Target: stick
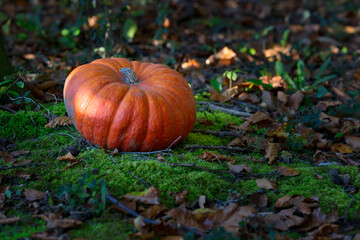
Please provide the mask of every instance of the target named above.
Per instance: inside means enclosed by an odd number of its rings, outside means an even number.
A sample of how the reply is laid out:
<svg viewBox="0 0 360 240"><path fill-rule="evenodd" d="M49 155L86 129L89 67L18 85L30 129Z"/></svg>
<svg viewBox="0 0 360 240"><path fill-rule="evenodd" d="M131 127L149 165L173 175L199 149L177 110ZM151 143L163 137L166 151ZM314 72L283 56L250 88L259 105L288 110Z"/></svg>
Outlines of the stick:
<svg viewBox="0 0 360 240"><path fill-rule="evenodd" d="M106 193L106 198L111 202L128 213L134 217L136 217L140 216L142 217L144 222L146 223L153 224L160 224L160 222L158 221L154 221L146 218L141 216L141 215L128 208L124 205L120 203L117 199L108 193L107 195Z"/></svg>
<svg viewBox="0 0 360 240"><path fill-rule="evenodd" d="M205 145L187 145L183 147L185 148L183 149L205 149L222 150L237 151L242 152L247 151L250 149L246 147L243 148L239 147L223 146Z"/></svg>
<svg viewBox="0 0 360 240"><path fill-rule="evenodd" d="M131 174L133 174L131 175L140 181L146 186L149 188L152 187L150 185L140 178L134 174L130 171L128 172Z"/></svg>
<svg viewBox="0 0 360 240"><path fill-rule="evenodd" d="M195 103L207 105L207 107L211 110L216 111L220 111L225 113L230 114L241 117L250 117L252 114L244 112L243 112L233 109L221 106L218 106L212 103L206 102L197 102Z"/></svg>
<svg viewBox="0 0 360 240"><path fill-rule="evenodd" d="M238 132L222 131L216 131L206 130L194 129L190 132L199 133L201 133L210 135L214 135L220 137L231 136L235 137L239 137L240 138L244 136L242 134Z"/></svg>

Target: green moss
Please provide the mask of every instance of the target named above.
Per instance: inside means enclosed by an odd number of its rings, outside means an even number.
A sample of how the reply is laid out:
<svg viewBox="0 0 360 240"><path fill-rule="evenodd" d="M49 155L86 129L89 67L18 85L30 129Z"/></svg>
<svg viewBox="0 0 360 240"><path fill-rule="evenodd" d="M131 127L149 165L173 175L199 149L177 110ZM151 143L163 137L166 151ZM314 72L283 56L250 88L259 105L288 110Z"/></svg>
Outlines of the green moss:
<svg viewBox="0 0 360 240"><path fill-rule="evenodd" d="M21 111L15 114L3 111L0 111L0 136L5 137L11 140L21 141L22 140L35 137L44 135L49 133L54 130L47 128L43 128L47 123L46 118L39 112L32 112L34 111L27 112Z"/></svg>
<svg viewBox="0 0 360 240"><path fill-rule="evenodd" d="M31 235L37 232L41 232L46 230L46 225L45 221L42 220L37 218L32 218L29 216L22 216L20 222L16 223L13 225L1 225L0 223L0 239L4 240L23 239L29 239Z"/></svg>
<svg viewBox="0 0 360 240"><path fill-rule="evenodd" d="M70 235L71 239L79 238L91 240L104 239L111 239L115 240L128 239L128 234L133 232L133 226L129 220L127 220L125 215L120 213L113 213L105 212L101 217L92 219L92 220L82 225L79 229L75 229L70 231Z"/></svg>
<svg viewBox="0 0 360 240"><path fill-rule="evenodd" d="M195 123L194 129L218 130L224 130L227 125L230 124L238 125L243 124L244 120L236 116L217 111L211 112L206 111L204 112L197 112L197 119L205 119L210 121L214 123L216 125L212 125L208 126L204 124L201 124L198 122Z"/></svg>

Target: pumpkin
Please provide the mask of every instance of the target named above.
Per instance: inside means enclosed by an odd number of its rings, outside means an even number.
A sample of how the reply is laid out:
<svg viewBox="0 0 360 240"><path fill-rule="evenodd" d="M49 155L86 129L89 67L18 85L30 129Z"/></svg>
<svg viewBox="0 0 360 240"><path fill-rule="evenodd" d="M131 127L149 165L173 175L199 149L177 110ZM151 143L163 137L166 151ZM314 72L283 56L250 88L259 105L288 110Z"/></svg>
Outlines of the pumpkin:
<svg viewBox="0 0 360 240"><path fill-rule="evenodd" d="M64 100L67 112L79 133L88 141L93 144L109 150L117 149L124 152L143 151L153 151L166 149L183 140L189 133L193 127L196 117L196 108L193 94L185 79L176 71L164 65L131 61L121 58L112 58L110 59L99 59L87 64L82 65L74 69L67 77L64 88Z"/></svg>

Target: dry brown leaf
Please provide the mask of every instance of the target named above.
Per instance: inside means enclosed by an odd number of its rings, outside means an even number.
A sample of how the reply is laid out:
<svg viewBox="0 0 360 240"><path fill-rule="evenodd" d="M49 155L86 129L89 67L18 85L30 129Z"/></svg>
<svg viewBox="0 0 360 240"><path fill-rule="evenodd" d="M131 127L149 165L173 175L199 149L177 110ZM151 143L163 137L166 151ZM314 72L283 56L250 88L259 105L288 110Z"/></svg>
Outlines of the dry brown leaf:
<svg viewBox="0 0 360 240"><path fill-rule="evenodd" d="M68 152L66 155L58 157L57 159L59 160L68 161L74 161L76 160L76 156L75 158L71 153L72 152Z"/></svg>
<svg viewBox="0 0 360 240"><path fill-rule="evenodd" d="M335 94L336 94L340 101L345 102L347 102L351 100L351 97L348 95L343 91L338 88L334 87L332 88Z"/></svg>
<svg viewBox="0 0 360 240"><path fill-rule="evenodd" d="M245 92L241 93L238 97L239 101L247 102L255 104L259 102L260 100L256 94L248 93Z"/></svg>
<svg viewBox="0 0 360 240"><path fill-rule="evenodd" d="M340 143L334 143L331 149L332 152L345 153L353 153L353 152L347 145Z"/></svg>
<svg viewBox="0 0 360 240"><path fill-rule="evenodd" d="M345 142L352 147L358 150L359 152L360 148L360 137L351 135L346 135L345 138Z"/></svg>
<svg viewBox="0 0 360 240"><path fill-rule="evenodd" d="M182 63L181 66L183 69L196 68L200 68L200 64L197 60L193 59L188 59L188 60Z"/></svg>
<svg viewBox="0 0 360 240"><path fill-rule="evenodd" d="M236 57L236 53L231 49L226 46L218 52L215 56L215 58L219 59L220 60L230 60Z"/></svg>
<svg viewBox="0 0 360 240"><path fill-rule="evenodd" d="M20 150L16 151L10 152L11 156L12 156L16 158L22 155L26 155L30 153L30 151L26 150Z"/></svg>
<svg viewBox="0 0 360 240"><path fill-rule="evenodd" d="M300 171L289 167L283 166L279 167L274 168L282 175L285 176L291 176L289 177L297 176L301 174Z"/></svg>
<svg viewBox="0 0 360 240"><path fill-rule="evenodd" d="M327 214L325 214L321 212L321 208L317 208L313 210L312 214L309 215L305 217L305 219L303 223L300 227L299 231L303 232L307 232L313 229L315 229L319 227L324 224L329 223L333 223L338 220L338 218L337 211L334 211Z"/></svg>
<svg viewBox="0 0 360 240"><path fill-rule="evenodd" d="M37 232L31 235L32 240L33 239L46 240L53 240L66 239L70 239L70 235L69 237L68 233L64 233L59 236L58 232L53 230L46 230L48 231L41 232Z"/></svg>
<svg viewBox="0 0 360 240"><path fill-rule="evenodd" d="M11 164L15 162L17 160L15 159L14 159L12 155L4 152L0 150L0 157L2 161L3 162L7 164Z"/></svg>
<svg viewBox="0 0 360 240"><path fill-rule="evenodd" d="M58 117L52 120L47 124L46 123L45 127L54 128L58 125L61 126L72 125L72 122L70 117L68 116L60 116L62 117Z"/></svg>
<svg viewBox="0 0 360 240"><path fill-rule="evenodd" d="M277 143L268 143L266 150L265 159L268 159L268 164L271 165L276 162L276 160L278 156L278 146L276 145L280 145Z"/></svg>
<svg viewBox="0 0 360 240"><path fill-rule="evenodd" d="M60 170L61 171L63 171L72 167L82 162L82 159L79 159L79 160L71 162L69 162L69 164L65 167Z"/></svg>
<svg viewBox="0 0 360 240"><path fill-rule="evenodd" d="M20 217L11 217L9 218L0 218L0 224L13 224L19 222L21 220Z"/></svg>
<svg viewBox="0 0 360 240"><path fill-rule="evenodd" d="M318 109L319 107L319 110L324 111L328 110L326 109L333 106L337 106L343 104L339 101L319 101L317 105L316 106Z"/></svg>
<svg viewBox="0 0 360 240"><path fill-rule="evenodd" d="M289 95L282 91L278 91L277 94L277 100L281 103L285 105L287 104L289 97Z"/></svg>
<svg viewBox="0 0 360 240"><path fill-rule="evenodd" d="M196 119L196 123L197 122L201 124L204 124L206 126L215 126L215 125L211 120L205 119Z"/></svg>
<svg viewBox="0 0 360 240"><path fill-rule="evenodd" d="M43 192L33 189L28 189L24 191L25 198L29 201L33 201L40 200L44 198L45 198L46 194L47 193Z"/></svg>
<svg viewBox="0 0 360 240"><path fill-rule="evenodd" d="M299 108L302 101L304 97L304 95L299 91L297 91L297 92L289 96L289 98L287 104L288 107L291 107L296 110Z"/></svg>
<svg viewBox="0 0 360 240"><path fill-rule="evenodd" d="M248 173L252 173L252 167L248 166L248 164L233 165L229 163L227 163L227 165L229 169L230 170L234 173L238 173L243 172L243 171Z"/></svg>
<svg viewBox="0 0 360 240"><path fill-rule="evenodd" d="M262 208L267 206L268 202L268 198L266 194L267 193L253 193L251 196L252 203L256 206Z"/></svg>
<svg viewBox="0 0 360 240"><path fill-rule="evenodd" d="M165 205L163 204L159 204L161 205L153 205L146 209L142 214L142 216L148 219L155 219L157 215L158 215L163 212L167 209Z"/></svg>
<svg viewBox="0 0 360 240"><path fill-rule="evenodd" d="M219 102L221 103L226 102L230 100L230 98L225 96L221 93L220 94L217 90L210 88L209 89L210 95L209 99L214 101Z"/></svg>
<svg viewBox="0 0 360 240"><path fill-rule="evenodd" d="M82 225L82 222L78 220L72 219L58 219L54 220L48 221L46 227L49 229L57 228L66 229L73 228Z"/></svg>
<svg viewBox="0 0 360 240"><path fill-rule="evenodd" d="M160 240L181 240L185 239L181 236L175 235L171 236L168 236L160 238Z"/></svg>
<svg viewBox="0 0 360 240"><path fill-rule="evenodd" d="M136 202L128 200L120 200L120 204L123 205L128 208L135 212L136 212L137 209ZM122 212L126 214L129 213L125 211L125 210L114 204L110 208L120 212Z"/></svg>
<svg viewBox="0 0 360 240"><path fill-rule="evenodd" d="M176 205L180 205L186 203L188 192L189 191L185 190L181 192L174 192L170 191L169 194L171 196L174 198L175 202Z"/></svg>
<svg viewBox="0 0 360 240"><path fill-rule="evenodd" d="M133 193L135 194L130 193L123 196L124 199L141 202L141 203L146 204L155 205L153 204L159 205L160 203L160 190L156 189L155 187L151 186L150 188L140 193Z"/></svg>
<svg viewBox="0 0 360 240"><path fill-rule="evenodd" d="M295 210L291 209L284 209L279 212L280 213L275 214L271 214L264 217L263 219L266 225L274 225L274 228L281 231L286 231L290 228L294 226L299 226L304 220L304 218L302 218L293 214Z"/></svg>
<svg viewBox="0 0 360 240"><path fill-rule="evenodd" d="M276 105L276 99L273 93L269 91L263 90L262 91L262 102L263 100L262 106L264 103L264 107L274 108Z"/></svg>
<svg viewBox="0 0 360 240"><path fill-rule="evenodd" d="M264 179L256 179L256 184L259 188L268 189L275 189L276 187L276 181L274 180L275 181L271 181L267 179L262 178Z"/></svg>
<svg viewBox="0 0 360 240"><path fill-rule="evenodd" d="M157 157L158 161L165 163L167 162L165 158L159 153L158 153L156 157Z"/></svg>
<svg viewBox="0 0 360 240"><path fill-rule="evenodd" d="M29 179L31 176L31 174L29 174L23 171L18 171L20 172L16 172L16 176L22 179Z"/></svg>
<svg viewBox="0 0 360 240"><path fill-rule="evenodd" d="M293 207L293 206L298 204L302 202L303 202L304 198L298 195L288 196L285 195L277 200L274 206L274 207L276 210L286 208Z"/></svg>
<svg viewBox="0 0 360 240"><path fill-rule="evenodd" d="M204 151L202 155L197 157L201 158L203 160L211 162L226 162L233 163L237 160L236 159L222 155L214 153L208 151Z"/></svg>

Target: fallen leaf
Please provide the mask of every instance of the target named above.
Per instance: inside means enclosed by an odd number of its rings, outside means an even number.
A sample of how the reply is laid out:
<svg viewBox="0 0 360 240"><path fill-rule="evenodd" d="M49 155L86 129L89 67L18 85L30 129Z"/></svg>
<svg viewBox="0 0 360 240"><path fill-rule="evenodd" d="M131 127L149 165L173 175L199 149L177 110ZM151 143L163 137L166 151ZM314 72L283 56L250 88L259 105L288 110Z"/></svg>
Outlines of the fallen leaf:
<svg viewBox="0 0 360 240"><path fill-rule="evenodd" d="M182 63L181 66L184 69L194 68L198 68L200 67L200 63L197 60L193 59L188 59L188 60Z"/></svg>
<svg viewBox="0 0 360 240"><path fill-rule="evenodd" d="M68 152L66 155L58 157L57 159L59 160L68 161L74 161L76 160L76 156L75 158L71 153L72 152Z"/></svg>
<svg viewBox="0 0 360 240"><path fill-rule="evenodd" d="M338 88L334 87L332 88L334 92L337 96L338 96L339 100L343 102L347 102L351 100L351 97L341 90Z"/></svg>
<svg viewBox="0 0 360 240"><path fill-rule="evenodd" d="M297 170L289 167L283 166L279 167L274 168L282 175L285 176L291 176L289 177L297 176L301 174L300 171Z"/></svg>
<svg viewBox="0 0 360 240"><path fill-rule="evenodd" d="M79 160L72 162L68 162L70 163L59 171L62 171L66 170L82 162L82 159L79 159Z"/></svg>
<svg viewBox="0 0 360 240"><path fill-rule="evenodd" d="M299 108L302 101L304 97L304 95L299 91L297 91L297 92L289 96L289 98L287 104L288 107L291 107L296 110Z"/></svg>
<svg viewBox="0 0 360 240"><path fill-rule="evenodd" d="M230 170L234 173L238 173L243 172L252 173L252 167L248 166L248 164L233 165L229 163L227 163L227 165L229 169Z"/></svg>
<svg viewBox="0 0 360 240"><path fill-rule="evenodd" d="M16 151L10 152L11 156L15 157L16 158L22 155L25 155L30 153L30 151L26 150L20 150Z"/></svg>
<svg viewBox="0 0 360 240"><path fill-rule="evenodd" d="M28 201L35 201L40 200L44 198L45 198L46 194L47 193L43 192L33 189L26 189L24 193L25 197Z"/></svg>
<svg viewBox="0 0 360 240"><path fill-rule="evenodd" d="M19 171L21 172L16 172L16 176L22 179L26 179L26 180L30 178L31 176L31 174L29 174L23 171Z"/></svg>
<svg viewBox="0 0 360 240"><path fill-rule="evenodd" d="M298 204L304 200L304 198L298 195L295 195L289 196L286 195L278 199L277 200L274 206L274 207L276 210L281 209L293 207L296 204Z"/></svg>
<svg viewBox="0 0 360 240"><path fill-rule="evenodd" d="M351 149L347 146L345 144L339 143L334 143L331 149L332 152L345 153L353 153Z"/></svg>
<svg viewBox="0 0 360 240"><path fill-rule="evenodd" d="M4 152L0 150L0 155L1 161L7 164L11 164L15 162L17 160L15 159L14 159L12 155Z"/></svg>
<svg viewBox="0 0 360 240"><path fill-rule="evenodd" d="M163 212L167 209L165 205L163 204L159 204L161 205L153 205L146 209L142 214L142 216L148 219L155 219L157 215L158 215Z"/></svg>
<svg viewBox="0 0 360 240"><path fill-rule="evenodd" d="M221 162L225 161L226 162L233 163L237 160L236 159L222 155L214 153L208 151L204 151L202 155L201 156L197 156L203 160L211 162Z"/></svg>
<svg viewBox="0 0 360 240"><path fill-rule="evenodd" d="M255 104L259 102L260 101L256 94L253 94L244 92L242 93L238 96L238 100L245 102L247 102Z"/></svg>
<svg viewBox="0 0 360 240"><path fill-rule="evenodd" d="M318 108L320 109L318 110L325 111L327 110L327 108L340 105L343 104L339 101L319 101L317 105L315 106Z"/></svg>
<svg viewBox="0 0 360 240"><path fill-rule="evenodd" d="M266 194L267 193L253 193L251 196L252 203L256 206L262 208L266 207L268 203L268 198Z"/></svg>
<svg viewBox="0 0 360 240"><path fill-rule="evenodd" d="M281 103L285 105L287 104L289 97L289 95L282 91L278 91L277 94L277 100Z"/></svg>
<svg viewBox="0 0 360 240"><path fill-rule="evenodd" d="M49 229L58 228L63 229L67 229L76 227L82 225L82 222L78 220L74 219L58 219L51 221L47 222L46 228L47 227Z"/></svg>
<svg viewBox="0 0 360 240"><path fill-rule="evenodd" d="M279 144L275 143L268 143L266 150L265 159L268 159L268 164L271 165L275 162L278 156L278 149L277 145Z"/></svg>
<svg viewBox="0 0 360 240"><path fill-rule="evenodd" d="M210 95L209 99L214 101L219 102L221 103L226 102L230 100L230 97L227 97L221 93L214 89L210 87L209 88Z"/></svg>
<svg viewBox="0 0 360 240"><path fill-rule="evenodd" d="M185 190L181 192L174 192L170 191L169 194L171 196L174 198L175 202L176 205L180 205L186 203L187 196L189 191Z"/></svg>
<svg viewBox="0 0 360 240"><path fill-rule="evenodd" d="M204 124L206 126L215 126L215 125L211 120L203 119L196 119L196 123L197 122L201 124Z"/></svg>
<svg viewBox="0 0 360 240"><path fill-rule="evenodd" d="M294 226L299 226L304 220L304 218L297 216L293 214L295 210L293 209L284 209L279 212L280 213L275 214L271 214L264 217L263 220L264 221L266 225L274 225L274 228L281 231L286 231L290 228Z"/></svg>
<svg viewBox="0 0 360 240"><path fill-rule="evenodd" d="M21 220L20 217L11 217L9 218L0 218L0 224L13 224L19 222Z"/></svg>
<svg viewBox="0 0 360 240"><path fill-rule="evenodd" d="M262 99L263 103L262 104L266 103L265 104L264 107L274 108L276 105L276 99L273 93L269 91L263 90L262 93Z"/></svg>
<svg viewBox="0 0 360 240"><path fill-rule="evenodd" d="M360 149L360 137L351 135L346 135L345 138L345 142L352 147L355 148L359 151Z"/></svg>
<svg viewBox="0 0 360 240"><path fill-rule="evenodd" d="M218 52L215 56L215 58L222 60L228 60L232 59L236 57L236 53L231 49L226 46Z"/></svg>
<svg viewBox="0 0 360 240"><path fill-rule="evenodd" d="M64 233L59 236L58 231L52 230L46 230L48 231L41 232L37 232L31 235L32 240L33 239L46 240L53 240L66 239L70 239L70 237L68 233Z"/></svg>
<svg viewBox="0 0 360 240"><path fill-rule="evenodd" d="M57 125L61 126L72 125L72 122L70 117L68 116L60 116L62 117L58 117L52 120L47 124L46 123L45 128L49 127L50 128L55 128Z"/></svg>
<svg viewBox="0 0 360 240"><path fill-rule="evenodd" d="M136 201L140 202L144 204L148 204L152 205L154 204L159 205L160 203L160 191L154 187L152 185L150 188L140 193L130 193L123 196L124 199L133 200L131 201Z"/></svg>
<svg viewBox="0 0 360 240"><path fill-rule="evenodd" d="M259 188L266 189L275 189L276 187L276 183L275 181L271 181L267 179L263 179L265 178L261 179L256 179L256 184Z"/></svg>

